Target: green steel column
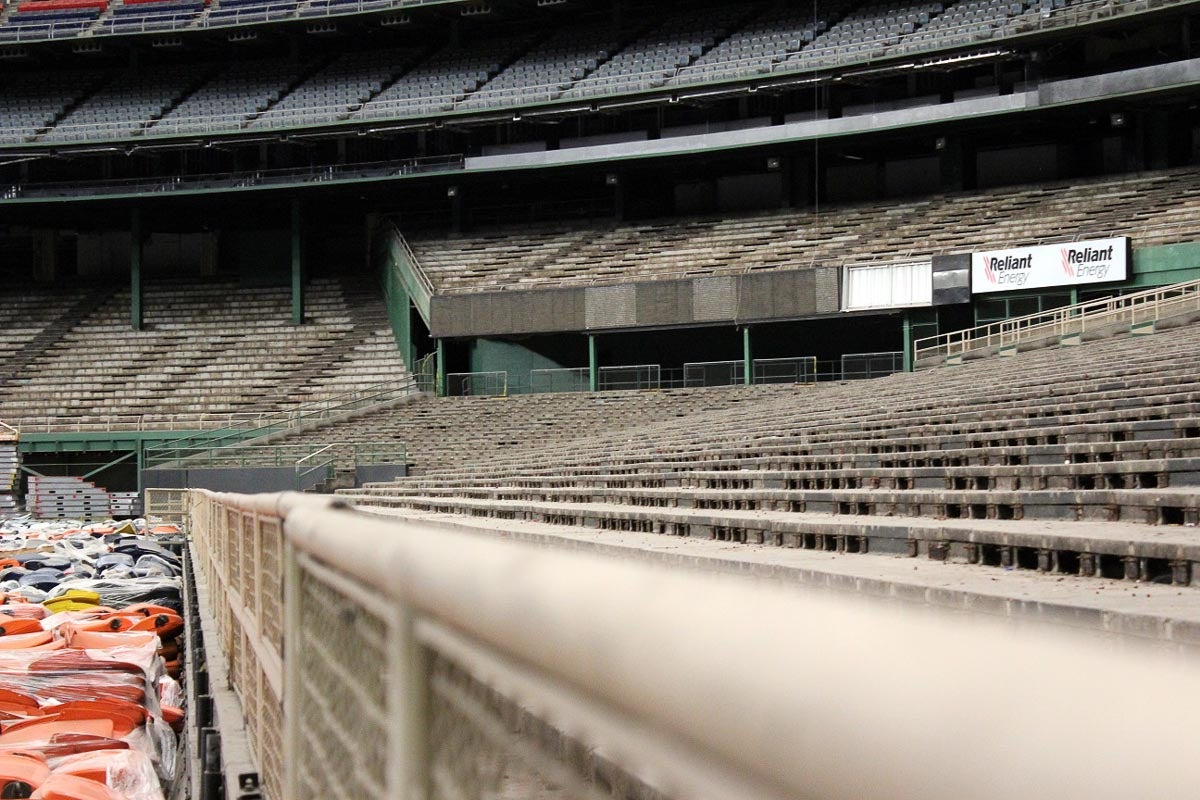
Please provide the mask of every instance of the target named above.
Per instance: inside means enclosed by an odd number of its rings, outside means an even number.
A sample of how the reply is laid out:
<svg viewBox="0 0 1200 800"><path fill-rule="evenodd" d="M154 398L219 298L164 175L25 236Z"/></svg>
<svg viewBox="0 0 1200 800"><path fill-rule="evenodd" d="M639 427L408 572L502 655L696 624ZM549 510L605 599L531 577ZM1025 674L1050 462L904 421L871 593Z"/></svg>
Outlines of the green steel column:
<svg viewBox="0 0 1200 800"><path fill-rule="evenodd" d="M299 200L293 200L291 204L291 277L292 299L292 323L298 325L303 324L304 320L302 226L301 206Z"/></svg>
<svg viewBox="0 0 1200 800"><path fill-rule="evenodd" d="M753 384L753 367L752 348L751 333L750 328L747 326L742 328L743 360L743 384L748 386Z"/></svg>
<svg viewBox="0 0 1200 800"><path fill-rule="evenodd" d="M436 343L436 365L435 392L437 396L446 396L446 380L445 357L444 340L438 339Z"/></svg>
<svg viewBox="0 0 1200 800"><path fill-rule="evenodd" d="M134 207L131 213L130 231L131 235L130 244L130 277L131 299L131 326L133 330L142 330L143 326L142 293L142 285L141 274L143 251L142 220L140 208Z"/></svg>
<svg viewBox="0 0 1200 800"><path fill-rule="evenodd" d="M143 439L139 437L135 443L136 453L137 489L140 494L144 492L143 477L143 471L145 468L145 443ZM142 498L144 502L144 494Z"/></svg>
<svg viewBox="0 0 1200 800"><path fill-rule="evenodd" d="M599 385L597 345L595 334L588 334L589 372L589 391L594 392L598 391Z"/></svg>
<svg viewBox="0 0 1200 800"><path fill-rule="evenodd" d="M913 342L911 312L905 311L903 314L903 368L905 372L913 372Z"/></svg>
<svg viewBox="0 0 1200 800"><path fill-rule="evenodd" d="M1070 305L1076 305L1080 302L1079 299L1079 291L1077 286L1072 286L1070 289Z"/></svg>

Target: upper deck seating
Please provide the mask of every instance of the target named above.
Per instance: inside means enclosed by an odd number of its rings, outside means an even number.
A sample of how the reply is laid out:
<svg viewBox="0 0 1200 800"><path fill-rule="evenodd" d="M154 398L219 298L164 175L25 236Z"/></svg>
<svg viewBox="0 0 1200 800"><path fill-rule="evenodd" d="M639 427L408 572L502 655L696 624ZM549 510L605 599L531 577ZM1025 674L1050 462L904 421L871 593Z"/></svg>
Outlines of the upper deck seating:
<svg viewBox="0 0 1200 800"><path fill-rule="evenodd" d="M620 224L609 222L556 224L493 229L450 236L419 233L408 238L438 292L490 291L502 287L514 288L613 283L779 269L928 256L939 253L975 251L1051 239L1090 238L1121 234L1132 236L1134 247L1191 241L1200 236L1200 170L1184 169L1081 181L1064 181L975 192L938 195L900 204L891 201L822 208L819 215L807 210L789 210L734 216L672 219Z"/></svg>

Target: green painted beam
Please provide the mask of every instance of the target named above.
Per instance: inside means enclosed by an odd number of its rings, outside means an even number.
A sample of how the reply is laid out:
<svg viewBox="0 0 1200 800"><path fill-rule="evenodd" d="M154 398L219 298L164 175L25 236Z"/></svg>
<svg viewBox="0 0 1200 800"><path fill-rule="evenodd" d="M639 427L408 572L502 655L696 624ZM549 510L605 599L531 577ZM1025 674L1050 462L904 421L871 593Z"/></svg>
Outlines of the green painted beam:
<svg viewBox="0 0 1200 800"><path fill-rule="evenodd" d="M141 209L135 206L131 212L130 237L130 277L131 299L131 328L137 332L143 329L142 278L143 238Z"/></svg>
<svg viewBox="0 0 1200 800"><path fill-rule="evenodd" d="M194 437L198 439L216 438L223 432L211 430L179 431L82 432L58 433L22 433L18 445L21 453L111 452L136 452L140 449L162 445L184 437Z"/></svg>
<svg viewBox="0 0 1200 800"><path fill-rule="evenodd" d="M300 325L304 323L303 265L303 235L301 205L299 200L293 199L291 206L291 284L292 318L293 324Z"/></svg>

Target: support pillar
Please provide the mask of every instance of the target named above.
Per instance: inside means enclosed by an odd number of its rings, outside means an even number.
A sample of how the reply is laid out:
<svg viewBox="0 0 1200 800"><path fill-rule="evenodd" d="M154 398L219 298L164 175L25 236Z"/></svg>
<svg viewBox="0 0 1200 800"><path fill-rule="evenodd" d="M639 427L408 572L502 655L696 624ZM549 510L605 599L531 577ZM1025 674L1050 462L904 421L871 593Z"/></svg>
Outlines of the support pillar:
<svg viewBox="0 0 1200 800"><path fill-rule="evenodd" d="M143 236L142 229L142 220L140 208L134 207L131 212L130 233L130 278L131 300L131 326L133 330L143 330L142 281Z"/></svg>
<svg viewBox="0 0 1200 800"><path fill-rule="evenodd" d="M596 334L588 334L589 376L589 391L594 392L598 391L599 385L597 346L596 338Z"/></svg>
<svg viewBox="0 0 1200 800"><path fill-rule="evenodd" d="M914 359L912 325L911 312L905 311L903 314L903 368L905 372L912 372Z"/></svg>
<svg viewBox="0 0 1200 800"><path fill-rule="evenodd" d="M445 352L444 340L438 339L436 343L436 370L434 391L436 396L442 397L446 395L446 375Z"/></svg>
<svg viewBox="0 0 1200 800"><path fill-rule="evenodd" d="M1079 290L1077 286L1072 286L1070 289L1070 305L1076 305L1080 302L1079 295Z"/></svg>
<svg viewBox="0 0 1200 800"><path fill-rule="evenodd" d="M293 200L291 204L291 288L292 310L292 323L298 325L304 324L303 267L303 240L301 206L299 200Z"/></svg>
<svg viewBox="0 0 1200 800"><path fill-rule="evenodd" d="M753 384L753 369L752 346L751 333L750 328L747 326L742 328L743 362L743 384L748 386Z"/></svg>

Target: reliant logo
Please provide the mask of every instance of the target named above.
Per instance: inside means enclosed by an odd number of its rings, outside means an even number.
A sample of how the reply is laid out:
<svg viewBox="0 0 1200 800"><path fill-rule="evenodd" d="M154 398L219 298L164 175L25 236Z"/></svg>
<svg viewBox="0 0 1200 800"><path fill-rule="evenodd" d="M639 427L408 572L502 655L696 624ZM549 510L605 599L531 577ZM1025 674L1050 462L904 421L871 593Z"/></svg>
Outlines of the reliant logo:
<svg viewBox="0 0 1200 800"><path fill-rule="evenodd" d="M1107 275L1116 250L1112 244L1107 247L1068 246L1061 248L1062 266L1067 276L1073 279L1082 279L1103 280Z"/></svg>
<svg viewBox="0 0 1200 800"><path fill-rule="evenodd" d="M989 256L985 254L979 254L983 264L984 274L988 281L995 285L1003 285L1015 287L1024 286L1028 280L1033 261L1032 252L1022 256L1007 255L1003 257Z"/></svg>

